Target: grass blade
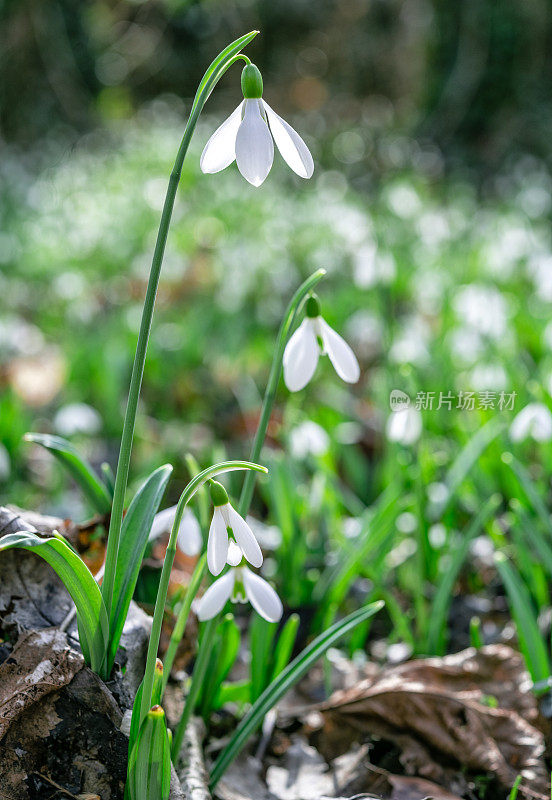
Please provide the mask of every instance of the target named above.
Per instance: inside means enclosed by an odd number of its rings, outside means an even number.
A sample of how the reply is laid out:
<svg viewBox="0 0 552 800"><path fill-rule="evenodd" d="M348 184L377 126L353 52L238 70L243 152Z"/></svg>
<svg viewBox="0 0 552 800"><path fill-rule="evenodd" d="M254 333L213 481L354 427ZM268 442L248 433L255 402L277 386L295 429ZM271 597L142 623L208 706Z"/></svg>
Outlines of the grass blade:
<svg viewBox="0 0 552 800"><path fill-rule="evenodd" d="M531 604L529 593L516 570L503 553L495 552L495 563L507 593L511 610L516 626L520 649L525 659L527 667L534 682L548 679L550 675L550 665L546 645L540 632L535 614Z"/></svg>
<svg viewBox="0 0 552 800"><path fill-rule="evenodd" d="M452 551L449 565L442 575L433 600L429 621L426 645L427 654L443 654L445 646L444 635L448 610L451 602L453 589L460 571L468 555L471 542L487 522L498 507L500 502L500 495L493 495L480 510L461 537L460 544Z"/></svg>
<svg viewBox="0 0 552 800"><path fill-rule="evenodd" d="M95 474L90 464L84 459L70 442L60 437L47 434L33 433L27 433L24 437L26 441L38 444L48 450L65 468L80 487L87 498L96 511L101 514L108 514L111 509L111 497L108 490Z"/></svg>
<svg viewBox="0 0 552 800"><path fill-rule="evenodd" d="M278 638L274 653L274 664L271 676L271 681L277 678L289 662L295 643L300 622L300 618L298 614L292 614L287 621L282 630Z"/></svg>
<svg viewBox="0 0 552 800"><path fill-rule="evenodd" d="M460 452L448 471L444 482L448 490L446 498L431 508L431 519L439 519L455 497L456 493L466 477L483 452L500 433L505 425L497 418L493 418L477 431L469 440Z"/></svg>
<svg viewBox="0 0 552 800"><path fill-rule="evenodd" d="M294 659L282 673L267 688L256 701L238 726L227 745L216 760L211 775L210 789L213 789L225 771L244 746L248 738L258 727L266 714L327 650L359 624L376 613L383 607L384 603L380 601L364 607L344 618L318 637Z"/></svg>

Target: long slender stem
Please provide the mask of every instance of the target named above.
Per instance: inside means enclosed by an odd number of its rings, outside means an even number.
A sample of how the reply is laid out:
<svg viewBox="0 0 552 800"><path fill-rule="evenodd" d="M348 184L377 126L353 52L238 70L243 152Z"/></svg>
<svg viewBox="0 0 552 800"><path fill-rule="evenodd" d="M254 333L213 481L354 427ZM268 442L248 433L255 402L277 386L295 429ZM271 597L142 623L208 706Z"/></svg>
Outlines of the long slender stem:
<svg viewBox="0 0 552 800"><path fill-rule="evenodd" d="M325 269L319 269L306 279L296 291L288 305L280 327L264 398L260 419L250 453L259 456L265 439L281 373L284 350L297 314L307 294L326 274ZM193 711L204 675L202 671L206 668L214 641L214 635L219 622L220 614L205 623L203 636L199 648L190 689L173 743L172 752L173 762L178 758L187 723ZM254 490L254 477L248 472L245 478L237 510L243 518L247 515Z"/></svg>
<svg viewBox="0 0 552 800"><path fill-rule="evenodd" d="M162 695L164 693L173 665L177 650L184 633L192 602L198 590L206 570L206 554L204 554L197 563L183 600L180 606L175 624L171 635L169 645L164 656L163 687Z"/></svg>
<svg viewBox="0 0 552 800"><path fill-rule="evenodd" d="M146 294L129 390L116 475L106 554L105 575L102 587L102 594L109 619L111 615L116 563L119 546L136 416L161 268L177 190L185 157L201 111L215 85L229 67L236 59L239 52L258 32L253 31L230 45L214 60L199 86L170 177L158 232Z"/></svg>
<svg viewBox="0 0 552 800"><path fill-rule="evenodd" d="M180 753L187 725L195 707L208 665L213 645L215 640L215 636L218 620L212 619L206 625L203 631L203 636L194 668L193 677L189 692L186 699L183 711L173 738L171 757L173 761L176 761Z"/></svg>
<svg viewBox="0 0 552 800"><path fill-rule="evenodd" d="M184 511L189 501L205 481L221 473L243 469L249 469L266 473L267 469L259 465L244 461L232 461L221 463L211 466L194 477L186 487L179 500L165 556L156 599L151 632L148 647L143 685L140 715L140 724L150 709L151 703L155 667L161 632L163 618L171 573L176 551L177 538Z"/></svg>
<svg viewBox="0 0 552 800"><path fill-rule="evenodd" d="M265 440L282 368L284 350L295 319L307 294L326 274L325 269L319 269L306 279L297 290L290 301L280 327L273 359L262 406L261 414L251 450L250 457L252 461L257 461ZM238 506L239 513L244 517L248 513L254 489L255 479L253 473L248 473L245 478Z"/></svg>

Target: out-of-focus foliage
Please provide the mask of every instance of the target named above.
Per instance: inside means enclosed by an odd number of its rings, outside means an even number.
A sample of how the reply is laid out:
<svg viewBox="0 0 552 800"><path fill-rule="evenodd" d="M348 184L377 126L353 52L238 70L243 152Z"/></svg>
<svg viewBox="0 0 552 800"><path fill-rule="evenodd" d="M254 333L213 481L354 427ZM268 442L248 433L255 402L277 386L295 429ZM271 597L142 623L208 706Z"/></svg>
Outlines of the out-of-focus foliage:
<svg viewBox="0 0 552 800"><path fill-rule="evenodd" d="M436 143L457 166L459 157L486 169L499 165L506 154L520 150L546 155L551 118L550 102L552 10L546 0L467 0L458 3L435 0L243 0L128 0L76 3L69 0L4 0L0 7L2 92L0 96L1 131L7 139L28 142L55 128L64 137L111 117L127 116L145 101L169 92L186 99L193 94L204 64L230 39L253 27L262 30L250 53L263 71L267 92L286 113L301 111L311 116L316 134L342 129L346 136L337 151L348 151L343 161L353 165L371 154L379 129L392 125ZM225 108L232 80L226 79L214 103Z"/></svg>

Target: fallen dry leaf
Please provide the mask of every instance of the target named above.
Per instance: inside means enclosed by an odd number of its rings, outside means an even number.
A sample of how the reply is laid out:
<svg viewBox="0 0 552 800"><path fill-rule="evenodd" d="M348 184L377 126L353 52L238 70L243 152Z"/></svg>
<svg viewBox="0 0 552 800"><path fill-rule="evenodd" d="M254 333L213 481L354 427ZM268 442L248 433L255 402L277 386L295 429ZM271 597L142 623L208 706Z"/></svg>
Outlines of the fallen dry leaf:
<svg viewBox="0 0 552 800"><path fill-rule="evenodd" d="M460 769L472 774L492 774L505 789L510 789L518 773L524 776L520 796L548 799L548 775L544 760L545 744L543 734L534 725L538 715L535 700L530 691L530 683L520 655L505 645L493 645L476 650L472 648L445 658L421 659L385 669L378 675L361 681L356 687L335 693L328 701L314 707L322 715L324 723L316 743L327 758L345 751L362 736L374 736L393 742L401 752L400 759L407 775L421 777L450 788Z"/></svg>

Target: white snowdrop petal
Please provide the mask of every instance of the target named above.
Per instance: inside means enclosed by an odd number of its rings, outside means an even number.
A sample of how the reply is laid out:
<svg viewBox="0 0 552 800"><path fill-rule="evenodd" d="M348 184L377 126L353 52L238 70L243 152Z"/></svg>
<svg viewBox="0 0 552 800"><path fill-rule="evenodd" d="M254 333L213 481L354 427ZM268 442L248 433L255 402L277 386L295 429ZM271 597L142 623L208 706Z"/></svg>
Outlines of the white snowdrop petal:
<svg viewBox="0 0 552 800"><path fill-rule="evenodd" d="M245 567L242 571L242 575L244 586L248 599L255 610L265 619L270 622L276 622L282 617L283 609L280 599L274 589L262 578Z"/></svg>
<svg viewBox="0 0 552 800"><path fill-rule="evenodd" d="M422 416L419 410L414 407L409 407L392 413L387 421L386 428L387 440L397 442L403 445L408 446L415 444L418 440L422 432Z"/></svg>
<svg viewBox="0 0 552 800"><path fill-rule="evenodd" d="M261 185L266 178L272 166L274 154L274 147L272 137L268 126L261 114L259 101L255 99L244 100L244 116L237 133L235 144L236 161L240 172L251 184L257 187Z"/></svg>
<svg viewBox="0 0 552 800"><path fill-rule="evenodd" d="M250 527L240 515L229 505L226 508L229 524L238 545L247 561L257 568L261 566L263 562L263 555L258 543Z"/></svg>
<svg viewBox="0 0 552 800"><path fill-rule="evenodd" d="M228 536L226 527L226 523L221 512L220 507L215 507L209 532L207 550L207 556L208 568L213 575L218 575L222 570L226 564L228 549Z"/></svg>
<svg viewBox="0 0 552 800"><path fill-rule="evenodd" d="M514 442L518 442L530 437L539 442L544 442L552 440L552 415L548 407L541 403L534 402L527 405L516 415L510 427L510 437Z"/></svg>
<svg viewBox="0 0 552 800"><path fill-rule="evenodd" d="M241 123L242 102L235 110L219 127L212 135L208 141L202 153L200 160L200 167L203 172L209 174L219 172L231 164L235 158L235 146L237 133Z"/></svg>
<svg viewBox="0 0 552 800"><path fill-rule="evenodd" d="M174 521L177 506L175 505L159 512L155 515L149 535L149 541L153 541L161 535L170 531Z"/></svg>
<svg viewBox="0 0 552 800"><path fill-rule="evenodd" d="M227 563L231 566L235 567L239 565L242 559L243 555L241 549L234 541L230 541L228 549L227 559Z"/></svg>
<svg viewBox="0 0 552 800"><path fill-rule="evenodd" d="M314 164L312 156L306 144L296 131L269 106L266 101L262 100L263 105L266 111L271 131L275 142L282 156L291 169L302 178L310 178L314 170Z"/></svg>
<svg viewBox="0 0 552 800"><path fill-rule="evenodd" d="M349 383L356 383L360 376L360 368L356 357L353 351L341 336L332 328L328 325L321 316L318 320L320 328L320 332L324 345L326 351L339 377L343 380Z"/></svg>
<svg viewBox="0 0 552 800"><path fill-rule="evenodd" d="M201 551L203 542L199 523L193 512L189 509L185 509L179 529L177 540L177 544L180 550L185 554L191 557L198 555Z"/></svg>
<svg viewBox="0 0 552 800"><path fill-rule="evenodd" d="M198 619L202 621L210 619L217 615L224 607L226 603L230 598L234 587L235 578L235 574L234 570L229 570L228 572L212 584L207 590L199 602L197 609L197 613Z"/></svg>
<svg viewBox="0 0 552 800"><path fill-rule="evenodd" d="M285 348L283 360L284 380L288 389L293 392L303 389L309 382L314 374L318 361L320 350L310 318L305 318L299 327L290 338Z"/></svg>

